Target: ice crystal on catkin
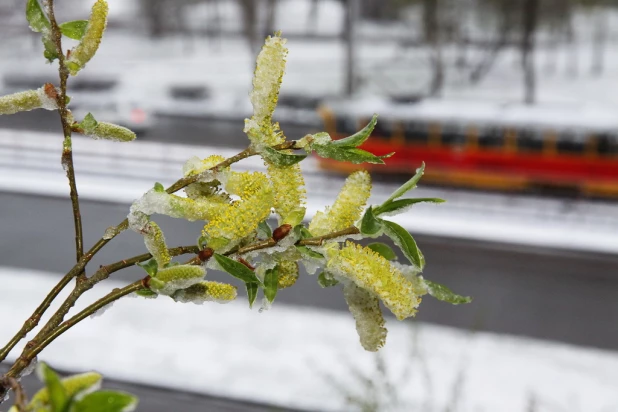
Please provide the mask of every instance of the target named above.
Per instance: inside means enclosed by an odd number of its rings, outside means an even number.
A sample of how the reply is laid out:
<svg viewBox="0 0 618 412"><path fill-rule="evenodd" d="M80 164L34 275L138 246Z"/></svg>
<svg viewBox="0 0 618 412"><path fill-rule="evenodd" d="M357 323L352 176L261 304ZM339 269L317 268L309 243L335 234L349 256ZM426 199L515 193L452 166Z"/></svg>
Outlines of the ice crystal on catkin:
<svg viewBox="0 0 618 412"><path fill-rule="evenodd" d="M379 304L378 298L374 295L350 282L345 282L343 290L345 299L352 314L356 322L356 328L359 335L361 344L366 351L378 351L385 343L387 332L384 319Z"/></svg>

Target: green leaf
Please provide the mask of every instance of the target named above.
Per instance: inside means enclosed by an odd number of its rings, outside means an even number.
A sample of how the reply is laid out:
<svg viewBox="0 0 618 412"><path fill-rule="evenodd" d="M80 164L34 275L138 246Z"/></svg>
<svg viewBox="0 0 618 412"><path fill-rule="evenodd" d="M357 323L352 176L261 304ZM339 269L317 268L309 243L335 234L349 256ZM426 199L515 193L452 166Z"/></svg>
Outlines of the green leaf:
<svg viewBox="0 0 618 412"><path fill-rule="evenodd" d="M165 192L165 187L159 182L155 182L154 187L155 192L161 192L159 193Z"/></svg>
<svg viewBox="0 0 618 412"><path fill-rule="evenodd" d="M396 190L383 204L384 205L402 196L410 190L414 189L424 173L425 167L424 161L421 166L416 170L416 174L409 180Z"/></svg>
<svg viewBox="0 0 618 412"><path fill-rule="evenodd" d="M447 302L456 305L460 304L469 303L472 301L472 297L458 295L451 291L448 287L425 279L424 281L427 287L427 290L429 294L439 300Z"/></svg>
<svg viewBox="0 0 618 412"><path fill-rule="evenodd" d="M264 283L264 295L271 304L273 302L277 294L278 288L278 268L276 267L265 272Z"/></svg>
<svg viewBox="0 0 618 412"><path fill-rule="evenodd" d="M297 245L299 246L296 246L297 250L305 257L307 258L318 259L324 259L324 257L322 254L315 251L311 249L306 246L301 245Z"/></svg>
<svg viewBox="0 0 618 412"><path fill-rule="evenodd" d="M341 139L333 141L332 144L334 146L339 146L358 147L368 139L370 135L373 131L377 122L378 115L374 114L372 118L368 124L361 130L354 134L348 137Z"/></svg>
<svg viewBox="0 0 618 412"><path fill-rule="evenodd" d="M331 287L336 285L340 282L334 278L333 275L325 271L318 276L318 284L323 288Z"/></svg>
<svg viewBox="0 0 618 412"><path fill-rule="evenodd" d="M245 285L246 287L249 304L249 305L251 309L256 299L259 286L259 284L254 282L247 282Z"/></svg>
<svg viewBox="0 0 618 412"><path fill-rule="evenodd" d="M86 133L92 133L97 126L98 126L98 122L97 121L91 113L88 113L84 118L82 121L78 126L83 129Z"/></svg>
<svg viewBox="0 0 618 412"><path fill-rule="evenodd" d="M268 239L272 237L272 230L270 226L268 225L267 221L263 221L258 224L257 229L258 233L258 237Z"/></svg>
<svg viewBox="0 0 618 412"><path fill-rule="evenodd" d="M159 295L155 292L154 292L149 289L142 289L137 291L136 290L136 295L147 298L156 297Z"/></svg>
<svg viewBox="0 0 618 412"><path fill-rule="evenodd" d="M394 242L402 251L407 258L412 263L422 271L425 265L425 259L413 238L408 231L399 225L393 222L383 220L382 222L384 229L384 233L391 238Z"/></svg>
<svg viewBox="0 0 618 412"><path fill-rule="evenodd" d="M209 237L202 235L197 239L197 245L200 250L204 249L207 245L209 238Z"/></svg>
<svg viewBox="0 0 618 412"><path fill-rule="evenodd" d="M396 211L401 210L418 203L428 202L431 203L444 203L445 200L438 198L414 198L412 199L400 199L383 203L383 204L375 208L374 211L376 216L385 213L391 213Z"/></svg>
<svg viewBox="0 0 618 412"><path fill-rule="evenodd" d="M27 20L31 29L35 32L41 32L45 30L49 30L51 27L50 23L47 17L43 11L38 1L39 0L28 0L26 7L26 14Z"/></svg>
<svg viewBox="0 0 618 412"><path fill-rule="evenodd" d="M158 265L157 261L153 258L152 258L144 263L135 263L147 272L149 276L154 277L156 277L158 270Z"/></svg>
<svg viewBox="0 0 618 412"><path fill-rule="evenodd" d="M88 20L76 20L74 21L66 22L59 25L60 30L63 35L72 39L77 40L81 40L85 32L88 25Z"/></svg>
<svg viewBox="0 0 618 412"><path fill-rule="evenodd" d="M87 395L82 399L74 403L71 409L71 412L115 412L134 411L139 399L135 396L124 392L102 390Z"/></svg>
<svg viewBox="0 0 618 412"><path fill-rule="evenodd" d="M365 212L362 218L360 230L363 235L369 236L373 236L379 234L383 227L382 223L384 222L380 219L376 218L373 212L373 208L371 205Z"/></svg>
<svg viewBox="0 0 618 412"><path fill-rule="evenodd" d="M395 153L391 153L383 156L377 156L369 152L354 147L342 146L336 146L332 143L327 145L314 145L313 147L315 151L320 157L329 158L340 161L346 161L355 164L367 163L378 164L384 164L383 158L387 158L393 155Z"/></svg>
<svg viewBox="0 0 618 412"><path fill-rule="evenodd" d="M309 231L304 225L300 224L299 224L295 226L294 225L293 231L295 235L298 239L307 239L313 237L311 233Z"/></svg>
<svg viewBox="0 0 618 412"><path fill-rule="evenodd" d="M278 151L270 147L264 147L260 154L268 163L273 164L277 166L289 166L298 163L306 158L308 156L305 154L299 155L295 154L291 154Z"/></svg>
<svg viewBox="0 0 618 412"><path fill-rule="evenodd" d="M214 253L214 256L219 265L223 268L222 269L231 275L247 283L261 283L253 271L243 264L235 260L229 258L223 255Z"/></svg>
<svg viewBox="0 0 618 412"><path fill-rule="evenodd" d="M368 247L372 250L379 254L383 257L388 260L395 260L397 256L390 246L386 245L387 244L376 242L378 243L372 243L366 246Z"/></svg>
<svg viewBox="0 0 618 412"><path fill-rule="evenodd" d="M37 371L40 378L45 383L49 396L49 402L52 412L64 412L70 400L64 387L57 374L45 363L40 363Z"/></svg>

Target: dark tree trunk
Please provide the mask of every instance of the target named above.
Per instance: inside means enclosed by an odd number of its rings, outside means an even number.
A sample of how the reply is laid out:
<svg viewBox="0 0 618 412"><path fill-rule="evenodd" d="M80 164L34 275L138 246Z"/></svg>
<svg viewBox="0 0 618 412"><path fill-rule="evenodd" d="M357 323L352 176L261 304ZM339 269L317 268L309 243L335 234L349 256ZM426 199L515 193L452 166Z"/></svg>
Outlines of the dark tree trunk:
<svg viewBox="0 0 618 412"><path fill-rule="evenodd" d="M535 104L536 84L534 60L535 34L537 26L539 0L524 0L524 4L522 8L522 42L521 46L523 75L524 81L524 102L527 104Z"/></svg>

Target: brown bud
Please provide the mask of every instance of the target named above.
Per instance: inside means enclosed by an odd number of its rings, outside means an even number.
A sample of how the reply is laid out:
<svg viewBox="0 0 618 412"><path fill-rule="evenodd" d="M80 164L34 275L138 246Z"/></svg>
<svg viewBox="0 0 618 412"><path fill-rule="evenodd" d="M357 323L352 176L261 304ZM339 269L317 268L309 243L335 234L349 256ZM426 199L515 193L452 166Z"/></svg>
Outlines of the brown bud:
<svg viewBox="0 0 618 412"><path fill-rule="evenodd" d="M203 262L207 261L213 256L214 252L215 251L211 248L205 248L198 253L198 258Z"/></svg>
<svg viewBox="0 0 618 412"><path fill-rule="evenodd" d="M278 242L287 236L292 229L292 226L289 224L284 224L274 230L273 233L272 238L277 242Z"/></svg>
<svg viewBox="0 0 618 412"><path fill-rule="evenodd" d="M44 91L46 95L50 98L54 100L57 100L58 96L57 91L54 85L50 83L46 83L44 86Z"/></svg>
<svg viewBox="0 0 618 412"><path fill-rule="evenodd" d="M255 270L255 266L254 268L249 262L244 259L239 257L238 260L241 263L251 270Z"/></svg>
<svg viewBox="0 0 618 412"><path fill-rule="evenodd" d="M149 275L147 276L141 280L141 283L143 287L149 289L149 287L151 276Z"/></svg>

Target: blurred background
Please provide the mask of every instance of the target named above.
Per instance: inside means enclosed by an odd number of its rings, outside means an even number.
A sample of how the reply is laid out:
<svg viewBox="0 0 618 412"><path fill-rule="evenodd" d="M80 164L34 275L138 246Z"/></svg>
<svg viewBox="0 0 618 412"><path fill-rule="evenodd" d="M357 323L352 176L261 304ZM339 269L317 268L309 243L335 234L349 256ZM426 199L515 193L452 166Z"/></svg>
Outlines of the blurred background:
<svg viewBox="0 0 618 412"><path fill-rule="evenodd" d="M414 195L447 199L445 205L419 205L396 220L414 235L428 262L425 276L475 300L460 308L426 298L415 321L400 323L389 317L387 345L378 356L362 351L340 289L323 289L305 272L294 289L281 291L272 310L263 313L249 312L244 301L224 306L193 307L133 299L120 302L104 316L78 326L43 353L51 365L65 371L100 370L115 385L142 395L142 410L225 411L618 411L618 154L618 1L600 0L110 0L110 23L98 54L70 84L71 108L77 120L91 112L99 119L124 125L138 132L138 141L126 146L75 138L75 158L87 247L127 215L129 204L157 181L168 184L180 177L182 165L190 156L232 155L247 145L242 121L253 112L248 97L255 58L266 35L281 29L291 51L275 117L290 140L323 130L335 137L350 135L378 112L379 124L364 148L378 154L397 152L385 165L370 169L375 182L373 203L381 202L425 161L427 174ZM8 340L74 259L72 219L66 179L60 164L60 124L56 112L38 111L0 117L0 312L13 314L3 319L0 340ZM58 79L55 65L45 64L39 35L28 30L22 0L0 1L0 95L35 88ZM333 201L351 168L312 157L302 164L309 196L308 217ZM124 232L95 259L92 267L144 252L139 235ZM170 245L191 244L200 235L201 225L158 217ZM56 0L59 21L88 18L91 1ZM110 281L110 289L140 275L131 269ZM263 168L259 159L239 164L239 168Z"/></svg>

